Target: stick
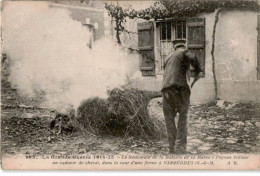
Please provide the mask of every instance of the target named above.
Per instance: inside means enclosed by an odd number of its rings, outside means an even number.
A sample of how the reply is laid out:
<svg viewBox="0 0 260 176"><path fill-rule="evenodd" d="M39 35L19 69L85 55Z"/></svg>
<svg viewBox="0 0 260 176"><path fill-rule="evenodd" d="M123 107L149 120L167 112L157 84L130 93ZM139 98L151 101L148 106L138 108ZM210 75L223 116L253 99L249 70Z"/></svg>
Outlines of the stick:
<svg viewBox="0 0 260 176"><path fill-rule="evenodd" d="M199 80L199 78L195 78L197 79L194 79L191 85L191 89L193 87L195 83Z"/></svg>

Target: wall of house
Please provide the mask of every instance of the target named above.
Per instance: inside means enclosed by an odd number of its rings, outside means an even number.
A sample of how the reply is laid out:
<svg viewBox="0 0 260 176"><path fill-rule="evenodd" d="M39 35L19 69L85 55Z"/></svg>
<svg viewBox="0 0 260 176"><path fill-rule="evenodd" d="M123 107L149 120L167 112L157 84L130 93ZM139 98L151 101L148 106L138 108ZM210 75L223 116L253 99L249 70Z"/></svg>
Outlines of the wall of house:
<svg viewBox="0 0 260 176"><path fill-rule="evenodd" d="M257 16L260 13L249 11L244 11L235 10L231 11L222 11L219 17L219 21L217 26L215 46L216 72L218 82L219 98L232 102L260 102L260 80L257 80L257 73L256 69L257 65ZM212 59L211 55L212 37L213 28L215 17L215 13L209 14L201 14L197 17L205 17L206 21L206 43L205 78L200 79L195 85L192 90L191 102L194 104L206 102L213 99L214 95L214 85L212 73ZM136 75L132 81L132 85L137 88L149 90L160 90L162 79L162 75L158 75L155 77L142 77L140 72L137 70Z"/></svg>
<svg viewBox="0 0 260 176"><path fill-rule="evenodd" d="M76 20L81 22L82 23L86 23L86 18L88 18L90 19L90 23L93 24L97 23L99 28L95 29L95 34L94 39L96 40L102 38L104 35L104 11L92 11L92 10L76 9L72 8L70 9L72 18Z"/></svg>
<svg viewBox="0 0 260 176"><path fill-rule="evenodd" d="M215 45L216 73L218 82L219 98L222 99L233 102L260 102L260 80L257 80L257 69L256 71L257 63L257 15L260 13L249 11L243 11L235 10L233 11L222 11L219 17L219 21L217 27ZM213 88L211 51L212 47L212 34L215 17L215 13L210 14L203 14L199 17L206 17L206 77L194 87L194 92L192 96L193 101L200 100L204 100L197 97L201 95L198 93L202 87L206 88L208 94L206 96L211 98L214 93Z"/></svg>
<svg viewBox="0 0 260 176"><path fill-rule="evenodd" d="M94 25L95 23L99 25L97 26L99 27L95 28L94 37L95 40L101 39L105 34L105 11L104 9L100 9L89 7L84 7L77 6L74 4L68 4L52 3L51 2L50 7L59 8L63 8L69 10L71 14L72 19L73 19L82 23L82 24L86 23L86 18L88 18L90 19L90 23Z"/></svg>

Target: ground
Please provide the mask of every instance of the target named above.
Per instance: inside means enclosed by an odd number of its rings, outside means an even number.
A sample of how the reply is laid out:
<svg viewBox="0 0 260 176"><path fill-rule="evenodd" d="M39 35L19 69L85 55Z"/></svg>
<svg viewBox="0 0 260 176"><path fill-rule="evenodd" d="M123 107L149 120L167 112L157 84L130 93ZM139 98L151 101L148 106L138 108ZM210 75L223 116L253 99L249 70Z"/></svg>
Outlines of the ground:
<svg viewBox="0 0 260 176"><path fill-rule="evenodd" d="M154 140L146 141L132 137L126 139L121 137L109 136L97 136L86 133L75 132L64 134L56 134L48 128L54 115L54 111L49 109L41 108L39 103L43 100L41 95L36 99L29 98L20 94L16 89L12 89L9 83L2 81L1 102L1 150L4 157L19 155L66 154L120 154L124 153L133 154L168 154L168 145L166 136L159 140ZM223 101L219 101L217 105L208 103L203 105L191 106L188 124L188 143L187 149L189 153L194 154L231 153L255 153L259 152L260 128L260 106L256 104L236 104ZM161 98L151 100L149 107L149 111L152 118L157 118L163 120Z"/></svg>

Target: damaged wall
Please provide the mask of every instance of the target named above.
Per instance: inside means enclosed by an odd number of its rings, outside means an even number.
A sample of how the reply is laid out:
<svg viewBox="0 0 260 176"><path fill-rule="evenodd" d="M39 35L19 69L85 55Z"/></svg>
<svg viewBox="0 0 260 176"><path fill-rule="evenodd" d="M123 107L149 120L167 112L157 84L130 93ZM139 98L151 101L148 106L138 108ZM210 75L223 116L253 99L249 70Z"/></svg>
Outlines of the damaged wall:
<svg viewBox="0 0 260 176"><path fill-rule="evenodd" d="M222 99L233 102L260 102L260 82L257 78L257 69L256 71L257 63L257 17L258 13L250 11L238 11L240 10L228 11L223 10L220 14L219 21L217 26L215 46L216 70L216 75L218 82L219 98ZM205 14L200 16L206 18L206 77L194 87L192 98L193 102L200 102L206 100L206 97L213 97L214 94L212 74L212 62L211 55L212 33L215 15L215 13L210 14ZM202 87L207 90L207 95L200 95L200 91Z"/></svg>

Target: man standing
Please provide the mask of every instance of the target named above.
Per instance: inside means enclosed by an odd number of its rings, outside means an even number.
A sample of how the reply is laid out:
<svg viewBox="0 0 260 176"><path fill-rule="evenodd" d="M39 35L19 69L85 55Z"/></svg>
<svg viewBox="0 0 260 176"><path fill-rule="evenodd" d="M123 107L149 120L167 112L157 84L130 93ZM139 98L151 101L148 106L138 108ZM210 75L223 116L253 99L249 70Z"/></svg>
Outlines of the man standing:
<svg viewBox="0 0 260 176"><path fill-rule="evenodd" d="M199 63L195 54L188 50L186 50L180 45L176 47L176 51L168 56L165 61L164 67L165 67L163 79L162 93L163 97L163 110L165 118L166 125L168 137L170 153L185 153L186 149L187 137L187 114L189 109L190 103L190 88L187 82L187 73L191 65L194 69L194 80L191 86L198 80L201 71ZM175 122L175 118L177 113L179 113L179 117L177 126L176 128Z"/></svg>

